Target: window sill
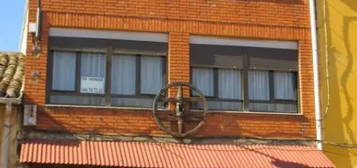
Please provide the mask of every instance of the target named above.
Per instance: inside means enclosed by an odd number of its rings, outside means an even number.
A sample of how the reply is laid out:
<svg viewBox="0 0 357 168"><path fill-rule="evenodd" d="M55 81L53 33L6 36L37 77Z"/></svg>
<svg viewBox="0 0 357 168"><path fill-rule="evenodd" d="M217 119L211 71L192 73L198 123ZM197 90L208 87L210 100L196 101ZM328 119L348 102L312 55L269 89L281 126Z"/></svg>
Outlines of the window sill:
<svg viewBox="0 0 357 168"><path fill-rule="evenodd" d="M70 105L52 104L46 104L45 107L64 108L84 108L103 109L113 109L132 110L140 110L151 111L152 109L153 108L141 107L124 107L106 106L96 106L78 105ZM213 110L209 110L208 113L218 113L223 114L221 113L240 114L246 114L265 115L279 115L298 116L303 116L303 113L287 113L269 112L253 112L235 111L229 111ZM196 112L200 111L202 110L193 110L191 111ZM165 109L160 109L160 111L165 111Z"/></svg>
<svg viewBox="0 0 357 168"><path fill-rule="evenodd" d="M254 112L242 111L238 111L222 110L209 110L208 113L221 113L238 114L246 114L263 115L279 115L296 116L302 116L305 114L301 113L291 113L275 112ZM202 110L193 110L191 111L195 111L197 112Z"/></svg>
<svg viewBox="0 0 357 168"><path fill-rule="evenodd" d="M45 107L63 108L85 108L102 109L114 109L131 110L144 110L151 111L152 109L153 108L141 107L124 107L108 106L96 106L80 105L73 105L57 104L45 104Z"/></svg>

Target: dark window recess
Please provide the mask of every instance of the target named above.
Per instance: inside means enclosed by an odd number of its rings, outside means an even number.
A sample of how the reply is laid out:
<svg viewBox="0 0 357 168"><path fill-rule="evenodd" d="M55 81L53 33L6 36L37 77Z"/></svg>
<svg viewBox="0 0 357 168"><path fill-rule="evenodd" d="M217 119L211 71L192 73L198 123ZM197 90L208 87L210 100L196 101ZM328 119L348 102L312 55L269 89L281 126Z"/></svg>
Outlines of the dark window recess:
<svg viewBox="0 0 357 168"><path fill-rule="evenodd" d="M151 107L153 99L156 94L166 84L166 53L167 43L118 40L87 39L67 38L52 38L50 40L49 73L49 84L47 102L54 104L91 105L102 106L122 106L145 107Z"/></svg>
<svg viewBox="0 0 357 168"><path fill-rule="evenodd" d="M205 66L218 67L233 68L242 69L243 67L243 57L244 57L242 49L240 47L228 46L205 45L204 45L190 44L191 65L198 66Z"/></svg>
<svg viewBox="0 0 357 168"><path fill-rule="evenodd" d="M214 110L253 111L251 112L270 112L293 113L298 112L297 89L298 50L250 47L226 46L216 45L190 44L191 64L191 78L192 84L200 89L204 94L208 100L209 109ZM193 104L193 108L202 108L202 104ZM195 97L195 92L191 94Z"/></svg>
<svg viewBox="0 0 357 168"><path fill-rule="evenodd" d="M249 58L249 68L252 69L272 70L293 71L297 71L298 67L298 54L297 50L283 49L260 48L249 47L245 47L244 49Z"/></svg>

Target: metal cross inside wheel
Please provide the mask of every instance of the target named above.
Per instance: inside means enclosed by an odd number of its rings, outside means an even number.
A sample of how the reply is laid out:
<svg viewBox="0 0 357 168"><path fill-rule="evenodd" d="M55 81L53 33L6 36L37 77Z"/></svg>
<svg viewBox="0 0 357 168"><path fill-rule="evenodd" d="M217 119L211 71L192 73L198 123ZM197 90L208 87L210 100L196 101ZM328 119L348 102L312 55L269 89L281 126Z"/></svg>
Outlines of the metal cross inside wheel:
<svg viewBox="0 0 357 168"><path fill-rule="evenodd" d="M175 137L185 137L197 131L204 124L206 116L208 110L207 103L206 99L201 91L197 88L188 83L180 82L173 82L168 85L160 90L160 91L156 96L153 103L153 113L155 120L159 127L161 129ZM176 129L171 129L171 127L165 126L163 122L169 122L167 121L162 121L159 113L158 106L160 102L174 105L175 106L173 116L175 120L177 127ZM197 112L192 112L186 107L191 105L192 101L197 103L201 102L203 105L203 111ZM197 114L200 113L199 121L196 121L195 126L190 125L190 128L184 128L184 124L188 121L187 116L191 118L195 115L193 114ZM184 88L187 88L196 93L196 97L183 97ZM170 88L177 88L176 97L166 97L167 93ZM188 115L189 112L192 115ZM169 111L170 113L170 108Z"/></svg>

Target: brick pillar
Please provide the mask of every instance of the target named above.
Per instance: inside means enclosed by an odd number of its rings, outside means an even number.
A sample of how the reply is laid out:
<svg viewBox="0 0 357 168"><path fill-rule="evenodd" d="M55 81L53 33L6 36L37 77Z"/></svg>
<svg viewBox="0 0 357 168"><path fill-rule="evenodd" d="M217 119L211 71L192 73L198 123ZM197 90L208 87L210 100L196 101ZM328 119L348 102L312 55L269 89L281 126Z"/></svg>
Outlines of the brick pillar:
<svg viewBox="0 0 357 168"><path fill-rule="evenodd" d="M189 33L174 32L170 32L169 35L169 43L168 70L168 83L180 81L181 82L190 82L190 64L189 43ZM175 96L176 92L175 90L171 89L169 92L169 96ZM187 96L189 92L188 93L187 91L183 94Z"/></svg>
<svg viewBox="0 0 357 168"><path fill-rule="evenodd" d="M26 82L24 91L25 97L25 103L36 103L40 105L45 104L46 92L47 67L48 51L48 37L49 25L46 13L43 13L39 43L40 51L35 53L33 49L36 40L33 34L31 33L28 34L27 48L24 66L25 70L25 80ZM33 20L30 15L29 20ZM35 12L34 10L29 12Z"/></svg>

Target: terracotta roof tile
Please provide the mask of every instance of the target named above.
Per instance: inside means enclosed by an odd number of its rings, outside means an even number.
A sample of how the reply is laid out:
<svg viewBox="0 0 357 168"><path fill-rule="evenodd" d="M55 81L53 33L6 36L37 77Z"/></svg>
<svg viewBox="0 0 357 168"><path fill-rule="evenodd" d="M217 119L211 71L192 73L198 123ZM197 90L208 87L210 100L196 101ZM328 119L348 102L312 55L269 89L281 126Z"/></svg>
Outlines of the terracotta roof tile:
<svg viewBox="0 0 357 168"><path fill-rule="evenodd" d="M331 168L335 167L326 157L322 152L317 150L313 147L306 146L268 145L221 145L217 144L213 145L179 144L159 143L137 142L101 141L68 141L40 140L30 140L22 143L21 148L20 163L42 164L71 165L94 166L134 167L177 168L242 168L253 167L276 168L298 168L302 167L319 168Z"/></svg>
<svg viewBox="0 0 357 168"><path fill-rule="evenodd" d="M16 53L0 52L0 97L7 97L14 98L19 96L20 95L20 91L23 83L24 69L24 57L22 53Z"/></svg>

